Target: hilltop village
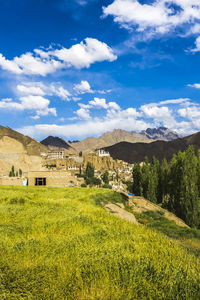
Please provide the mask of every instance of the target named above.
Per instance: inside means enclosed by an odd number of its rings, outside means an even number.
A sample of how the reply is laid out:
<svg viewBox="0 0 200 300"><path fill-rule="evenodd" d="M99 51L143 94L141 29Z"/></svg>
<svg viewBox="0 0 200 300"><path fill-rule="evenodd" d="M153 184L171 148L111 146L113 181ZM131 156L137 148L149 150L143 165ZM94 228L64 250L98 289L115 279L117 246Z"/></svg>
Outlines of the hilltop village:
<svg viewBox="0 0 200 300"><path fill-rule="evenodd" d="M14 165L12 167L15 172L10 171L9 174L4 174L0 179L0 184L5 185L28 185L62 187L66 187L85 186L84 175L88 165L94 168L94 178L98 179L97 183L92 185L99 185L104 183L103 178L105 172L108 176L107 183L109 187L118 190L123 190L127 188L124 182L131 181L132 179L132 173L133 165L119 160L115 160L110 156L109 152L100 149L86 154L79 153L78 155L73 153L66 152L65 149L59 148L50 149L46 152L41 153L41 170L32 170L23 172L15 171L16 169Z"/></svg>
<svg viewBox="0 0 200 300"><path fill-rule="evenodd" d="M158 140L170 141L179 137L177 133L163 127L156 129L148 129L147 131L139 133L126 131L118 129L105 133L98 138L91 137L81 141L66 141L62 138L50 136L40 142L11 129L7 127L0 126L0 185L19 185L64 187L89 186L102 186L118 190L126 190L130 182L133 182L132 174L134 163L139 161L134 155L140 155L143 148ZM135 148L139 146L140 149L132 154L127 152L130 146ZM118 150L113 152L112 147L123 147L126 142L124 151ZM144 161L143 156L140 162ZM145 152L150 154L150 151Z"/></svg>

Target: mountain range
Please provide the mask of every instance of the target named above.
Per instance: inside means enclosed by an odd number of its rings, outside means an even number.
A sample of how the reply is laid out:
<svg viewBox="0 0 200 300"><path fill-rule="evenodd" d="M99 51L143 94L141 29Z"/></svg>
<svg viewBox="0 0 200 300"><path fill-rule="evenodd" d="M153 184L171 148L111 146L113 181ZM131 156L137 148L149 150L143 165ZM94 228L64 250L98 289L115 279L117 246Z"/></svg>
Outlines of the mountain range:
<svg viewBox="0 0 200 300"><path fill-rule="evenodd" d="M145 131L138 133L134 131L127 131L119 129L116 129L110 132L107 132L97 138L93 137L90 137L78 142L67 143L64 139L58 137L54 137L50 136L45 139L40 142L47 146L64 148L70 150L74 149L78 152L83 151L81 152L88 153L96 149L106 147L122 142L139 143L137 142L146 143L150 143L156 140L161 140L170 141L181 137L179 134L164 127L157 128L159 129L153 128L149 128Z"/></svg>
<svg viewBox="0 0 200 300"><path fill-rule="evenodd" d="M29 137L15 131L7 127L0 126L0 175L8 174L13 164L16 169L22 168L23 172L33 170L43 170L41 153L46 153L49 149L56 148L56 149L63 148L70 153L77 154L81 151L87 153L97 148L102 148L108 150L112 158L126 161L130 163L143 161L146 155L151 160L154 154L160 160L164 157L170 159L174 153L176 153L180 150L182 151L186 149L188 145L193 144L197 151L200 147L200 133L197 133L190 136L169 141L164 141L160 140L154 141L155 138L172 139L177 137L177 133L168 130L167 128L149 129L142 133L130 132L118 129L105 133L98 138L88 138L78 142L70 143L61 138L51 136L43 140L41 143Z"/></svg>

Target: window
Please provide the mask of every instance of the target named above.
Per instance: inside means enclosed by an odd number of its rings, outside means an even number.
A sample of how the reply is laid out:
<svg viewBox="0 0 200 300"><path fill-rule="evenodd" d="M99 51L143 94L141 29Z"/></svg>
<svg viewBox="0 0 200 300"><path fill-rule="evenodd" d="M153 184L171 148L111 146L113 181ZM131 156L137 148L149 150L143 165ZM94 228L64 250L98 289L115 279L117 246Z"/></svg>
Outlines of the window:
<svg viewBox="0 0 200 300"><path fill-rule="evenodd" d="M46 178L35 178L35 186L46 186Z"/></svg>

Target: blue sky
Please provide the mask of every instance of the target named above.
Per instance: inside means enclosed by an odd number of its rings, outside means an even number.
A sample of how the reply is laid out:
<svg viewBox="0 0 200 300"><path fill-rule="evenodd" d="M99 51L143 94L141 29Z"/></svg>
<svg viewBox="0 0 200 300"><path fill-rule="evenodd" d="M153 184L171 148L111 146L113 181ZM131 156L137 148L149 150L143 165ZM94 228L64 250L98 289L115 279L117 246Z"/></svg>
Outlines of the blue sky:
<svg viewBox="0 0 200 300"><path fill-rule="evenodd" d="M200 0L159 0L155 1L141 0L30 0L0 0L0 107L1 125L10 127L39 140L49 135L61 136L67 139L80 139L90 136L98 136L104 132L119 128L132 131L140 131L149 127L165 126L177 131L183 135L187 135L200 130L200 58Z"/></svg>

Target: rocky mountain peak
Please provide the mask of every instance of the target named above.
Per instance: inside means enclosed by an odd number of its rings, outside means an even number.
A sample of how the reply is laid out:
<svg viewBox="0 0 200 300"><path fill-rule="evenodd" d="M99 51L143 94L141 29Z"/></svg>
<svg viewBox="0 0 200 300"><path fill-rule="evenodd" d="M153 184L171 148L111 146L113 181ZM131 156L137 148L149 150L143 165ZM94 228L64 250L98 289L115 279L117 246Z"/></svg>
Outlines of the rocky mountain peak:
<svg viewBox="0 0 200 300"><path fill-rule="evenodd" d="M178 138L179 138L183 137L175 131L173 131L165 127L161 127L157 128L147 128L147 129L140 132L140 134L141 134L147 138L153 140L160 140L171 141Z"/></svg>

